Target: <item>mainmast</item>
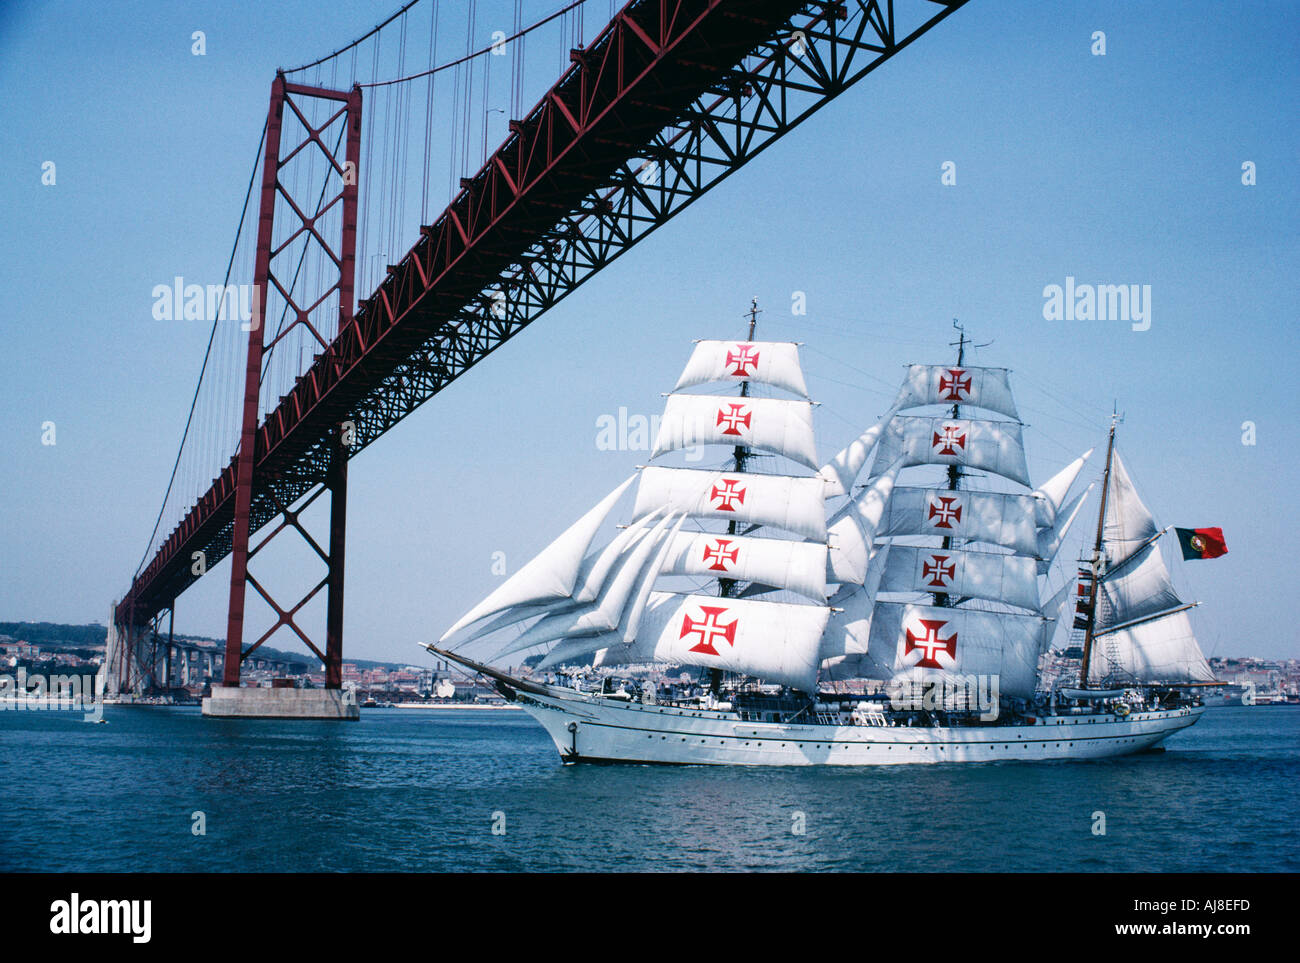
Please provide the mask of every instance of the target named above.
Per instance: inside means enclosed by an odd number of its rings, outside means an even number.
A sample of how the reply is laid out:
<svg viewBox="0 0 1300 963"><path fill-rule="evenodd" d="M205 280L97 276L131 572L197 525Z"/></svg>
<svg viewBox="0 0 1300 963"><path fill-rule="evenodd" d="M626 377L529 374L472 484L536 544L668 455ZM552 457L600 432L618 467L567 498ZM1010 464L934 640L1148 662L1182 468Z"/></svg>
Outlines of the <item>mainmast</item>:
<svg viewBox="0 0 1300 963"><path fill-rule="evenodd" d="M959 331L959 341L952 344L958 348L956 367L961 368L964 363L964 351L967 341L963 328L955 318L952 325ZM959 466L955 464L947 466L947 490L956 491L959 487L962 474ZM933 594L934 604L941 607L946 607L950 605L950 599L947 593L938 592ZM950 417L956 419L960 417L960 405L955 402L951 409ZM952 538L945 535L942 541L942 548L948 551L952 546Z"/></svg>
<svg viewBox="0 0 1300 963"><path fill-rule="evenodd" d="M750 454L749 448L738 444L733 450L733 472L740 473L744 471ZM746 340L752 343L755 334L757 317L761 312L757 307L757 297L751 299L751 307L747 313L748 319L748 332ZM719 580L719 596L723 598L733 597L736 589L736 580L723 578ZM720 689L722 678L722 670L710 669L710 688L716 695ZM750 392L750 381L743 380L740 387L740 398L748 397ZM737 533L737 522L733 519L727 523L727 534L734 537Z"/></svg>
<svg viewBox="0 0 1300 963"><path fill-rule="evenodd" d="M1104 524L1110 486L1110 477L1112 468L1115 433L1118 415L1113 413L1109 432L1107 452L1093 554L1091 563L1092 583L1087 614L1087 620L1081 664L1080 688L1087 688L1092 646L1094 640L1096 611L1098 600L1103 558Z"/></svg>

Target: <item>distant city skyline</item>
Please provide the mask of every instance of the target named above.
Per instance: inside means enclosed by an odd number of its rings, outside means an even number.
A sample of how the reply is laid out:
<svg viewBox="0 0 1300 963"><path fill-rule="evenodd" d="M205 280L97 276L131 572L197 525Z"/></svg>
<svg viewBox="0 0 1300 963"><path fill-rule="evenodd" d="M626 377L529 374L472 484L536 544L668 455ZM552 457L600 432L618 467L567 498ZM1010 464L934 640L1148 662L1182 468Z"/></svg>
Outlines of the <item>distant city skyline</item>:
<svg viewBox="0 0 1300 963"><path fill-rule="evenodd" d="M1296 183L1299 15L1292 4L1207 8L1188 18L1179 3L1034 5L974 0L589 282L350 463L344 658L428 664L414 644L434 639L499 582L647 458L629 420L658 414L695 338L742 336L751 296L761 305L758 338L802 341L802 361L818 411L819 456L825 461L886 410L907 363L951 360L954 316L981 347L967 361L1008 367L1024 422L1031 478L1038 484L1087 448L1103 445L1113 402L1124 414L1118 445L1159 525L1223 527L1228 555L1185 564L1165 545L1179 593L1202 602L1193 621L1206 656L1291 659L1300 652L1283 584L1279 531L1294 515L1287 483L1300 465L1288 428L1296 410L1294 292L1300 188ZM166 483L209 332L206 323L155 318L153 288L176 277L221 280L276 66L313 59L367 30L386 9L367 3L216 6L146 2L131 7L17 3L0 12L0 81L10 94L9 122L0 129L1 201L10 218L2 249L11 320L0 375L3 435L0 615L16 621L103 623L131 581ZM176 601L177 631L221 638L230 570L221 563ZM1065 552L1067 566L1096 513L1095 495ZM207 54L191 56L190 35L203 29ZM302 564L305 554L272 556L272 567ZM57 183L42 184L43 164L57 164ZM1093 53L1097 30L1106 34L1105 56ZM301 649L280 633L267 645ZM617 445L600 442L613 418ZM1213 36L1213 58L1194 56Z"/></svg>

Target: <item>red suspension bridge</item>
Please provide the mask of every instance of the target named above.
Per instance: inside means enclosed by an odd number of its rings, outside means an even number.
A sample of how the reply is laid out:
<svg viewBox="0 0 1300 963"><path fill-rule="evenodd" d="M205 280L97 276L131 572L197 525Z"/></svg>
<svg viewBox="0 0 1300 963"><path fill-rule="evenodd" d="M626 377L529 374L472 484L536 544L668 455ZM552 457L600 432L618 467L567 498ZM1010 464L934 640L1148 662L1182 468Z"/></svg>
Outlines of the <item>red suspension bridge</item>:
<svg viewBox="0 0 1300 963"><path fill-rule="evenodd" d="M109 695L160 687L176 599L220 560L231 559L223 685L239 686L241 664L279 630L291 632L323 662L327 689L340 687L348 460L644 237L957 9L967 0L631 0L588 40L582 2L568 4L526 27L515 0L512 31L492 31L489 45L475 45L483 22L473 1L454 23L432 2L408 4L357 41L310 65L276 73L261 145L191 412L156 527L127 593L113 608L106 676ZM325 575L299 599L285 604L250 569L250 558L291 529L324 564ZM248 318L232 326L228 307L240 276L253 279ZM324 493L329 495L328 534L317 539L301 516ZM250 591L265 602L272 623L254 638L244 622ZM509 64L508 107L493 107L493 63ZM443 166L452 198L440 215L427 217ZM324 635L305 615L324 592ZM503 115L500 147L487 151L494 112ZM550 82L555 48L564 52L564 70ZM448 59L441 51L463 34L464 51ZM483 163L466 176L480 132ZM401 257L389 256L409 236L417 239ZM446 158L434 158L433 143L450 143ZM524 112L529 89L545 92Z"/></svg>

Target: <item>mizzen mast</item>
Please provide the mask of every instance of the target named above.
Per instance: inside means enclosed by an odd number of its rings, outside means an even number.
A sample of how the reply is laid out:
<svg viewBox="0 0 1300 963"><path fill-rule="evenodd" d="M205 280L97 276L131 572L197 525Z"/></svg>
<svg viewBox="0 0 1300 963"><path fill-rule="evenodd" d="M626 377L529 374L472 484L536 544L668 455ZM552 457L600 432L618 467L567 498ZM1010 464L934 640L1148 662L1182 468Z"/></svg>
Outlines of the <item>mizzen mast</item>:
<svg viewBox="0 0 1300 963"><path fill-rule="evenodd" d="M1103 550L1105 517L1110 489L1110 478L1112 469L1115 433L1118 415L1113 412L1109 432L1107 453L1091 567L1092 575L1092 589L1088 603L1087 620L1081 663L1080 688L1087 688L1093 642L1095 635L1095 623L1103 561Z"/></svg>

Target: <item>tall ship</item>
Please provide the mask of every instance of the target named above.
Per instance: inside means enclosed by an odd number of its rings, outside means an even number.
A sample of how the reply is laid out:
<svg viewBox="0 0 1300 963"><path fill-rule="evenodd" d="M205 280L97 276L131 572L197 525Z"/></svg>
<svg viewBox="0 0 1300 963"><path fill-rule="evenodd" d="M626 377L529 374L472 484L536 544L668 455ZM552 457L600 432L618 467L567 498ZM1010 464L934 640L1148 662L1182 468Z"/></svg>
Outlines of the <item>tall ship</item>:
<svg viewBox="0 0 1300 963"><path fill-rule="evenodd" d="M1053 563L1092 486L1080 482L1089 451L1034 488L1008 369L966 365L963 331L953 365L908 365L898 395L886 413L827 463L815 453L814 412L795 343L754 341L755 305L746 341L698 341L667 400L650 459L426 649L486 678L543 724L564 761L749 765L859 765L1093 759L1152 749L1202 716L1201 686L1217 684L1191 629L1188 604L1176 594L1160 552L1161 531L1136 491L1116 445L1112 418L1101 479L1095 537L1058 590L1047 588ZM1083 654L1079 676L1045 680L1040 669L1062 618ZM562 683L580 668L602 680L598 687ZM677 671L677 685L653 681Z"/></svg>

